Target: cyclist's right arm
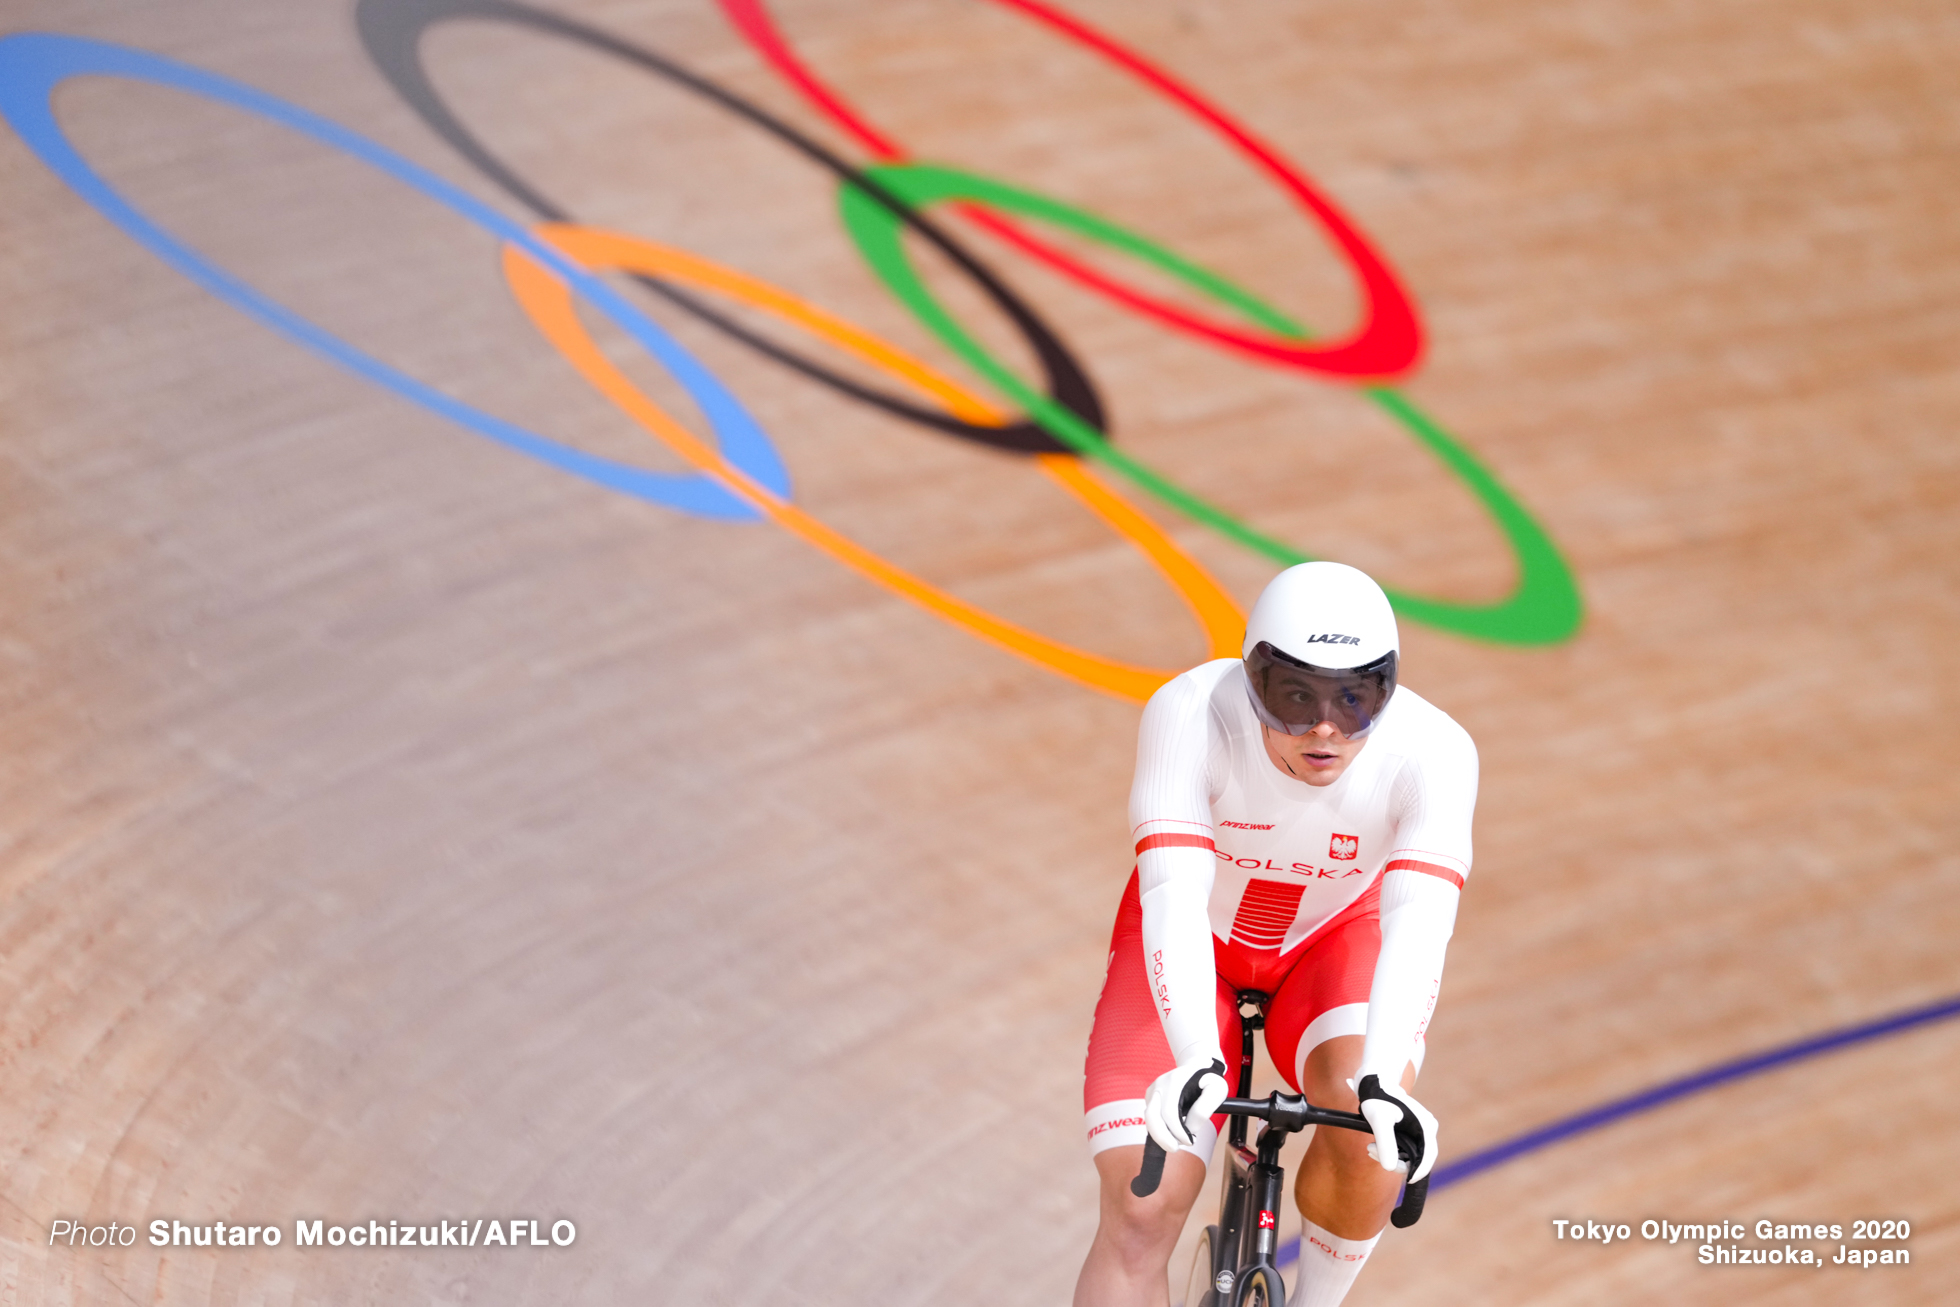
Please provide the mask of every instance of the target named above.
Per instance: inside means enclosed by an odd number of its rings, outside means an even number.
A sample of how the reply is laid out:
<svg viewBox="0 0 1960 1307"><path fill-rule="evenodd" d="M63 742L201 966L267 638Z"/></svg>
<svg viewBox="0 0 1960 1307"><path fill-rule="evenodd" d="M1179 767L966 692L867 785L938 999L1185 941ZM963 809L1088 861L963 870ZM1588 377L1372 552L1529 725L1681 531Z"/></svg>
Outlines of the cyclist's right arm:
<svg viewBox="0 0 1960 1307"><path fill-rule="evenodd" d="M1143 714L1130 807L1142 909L1142 941L1146 973L1175 1063L1180 1066L1217 1057L1216 975L1208 905L1215 869L1209 771L1215 736L1211 728L1210 692L1215 679L1201 667L1171 680L1153 695Z"/></svg>

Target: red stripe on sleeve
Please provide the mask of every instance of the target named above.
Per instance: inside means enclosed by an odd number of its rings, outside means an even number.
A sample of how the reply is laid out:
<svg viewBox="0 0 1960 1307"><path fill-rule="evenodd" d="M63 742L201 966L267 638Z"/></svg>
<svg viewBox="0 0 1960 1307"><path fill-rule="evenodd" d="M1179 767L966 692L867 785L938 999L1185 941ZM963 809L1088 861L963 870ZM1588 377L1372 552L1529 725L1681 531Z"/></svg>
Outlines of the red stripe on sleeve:
<svg viewBox="0 0 1960 1307"><path fill-rule="evenodd" d="M1433 864L1413 859L1399 859L1390 862L1384 869L1384 873L1400 869L1405 869L1434 876L1449 882L1460 891L1464 885L1464 877L1446 868Z"/></svg>
<svg viewBox="0 0 1960 1307"><path fill-rule="evenodd" d="M1215 852L1215 843L1209 836L1175 833L1165 833L1147 836L1136 844L1135 850L1138 855L1147 850L1164 847L1197 847Z"/></svg>

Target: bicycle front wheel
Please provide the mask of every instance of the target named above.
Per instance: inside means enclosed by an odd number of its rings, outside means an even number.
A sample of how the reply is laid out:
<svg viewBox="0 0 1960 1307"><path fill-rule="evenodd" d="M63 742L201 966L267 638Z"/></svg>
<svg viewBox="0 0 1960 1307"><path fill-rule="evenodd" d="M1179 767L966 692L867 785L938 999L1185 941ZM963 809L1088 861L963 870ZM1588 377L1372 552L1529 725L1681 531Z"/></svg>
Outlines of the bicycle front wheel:
<svg viewBox="0 0 1960 1307"><path fill-rule="evenodd" d="M1285 1293L1283 1282L1277 1272L1271 1266L1257 1266L1246 1272L1236 1287L1233 1307L1284 1307Z"/></svg>
<svg viewBox="0 0 1960 1307"><path fill-rule="evenodd" d="M1217 1271L1215 1252L1218 1242L1218 1226L1210 1225L1201 1233L1192 1264L1186 1291L1182 1301L1183 1307L1220 1307L1215 1282Z"/></svg>

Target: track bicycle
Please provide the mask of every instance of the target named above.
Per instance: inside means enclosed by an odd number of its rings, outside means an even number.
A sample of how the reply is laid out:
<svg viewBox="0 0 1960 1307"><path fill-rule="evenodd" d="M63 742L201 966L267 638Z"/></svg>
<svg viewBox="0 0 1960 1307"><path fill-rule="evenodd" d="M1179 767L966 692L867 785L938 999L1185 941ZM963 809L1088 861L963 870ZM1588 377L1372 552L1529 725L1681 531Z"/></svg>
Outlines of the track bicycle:
<svg viewBox="0 0 1960 1307"><path fill-rule="evenodd" d="M1264 1008L1269 996L1254 990L1237 994L1241 1018L1242 1047L1236 1097L1225 1099L1216 1111L1230 1116L1228 1163L1217 1222L1206 1227L1198 1242L1183 1307L1282 1307L1286 1287L1272 1259L1277 1245L1277 1219L1284 1188L1284 1171L1277 1156L1290 1135L1311 1126L1329 1126L1373 1134L1373 1128L1361 1114L1313 1107L1304 1096L1275 1092L1264 1099L1250 1098L1255 1032L1264 1026ZM1166 1155L1154 1139L1146 1142L1142 1168L1130 1187L1137 1197L1148 1197L1160 1183ZM1421 1215L1430 1182L1428 1177L1406 1187L1390 1221L1399 1229L1413 1225ZM1248 1147L1248 1121L1255 1117L1265 1122L1254 1149ZM1412 1163L1412 1154L1405 1144L1399 1149L1404 1163Z"/></svg>

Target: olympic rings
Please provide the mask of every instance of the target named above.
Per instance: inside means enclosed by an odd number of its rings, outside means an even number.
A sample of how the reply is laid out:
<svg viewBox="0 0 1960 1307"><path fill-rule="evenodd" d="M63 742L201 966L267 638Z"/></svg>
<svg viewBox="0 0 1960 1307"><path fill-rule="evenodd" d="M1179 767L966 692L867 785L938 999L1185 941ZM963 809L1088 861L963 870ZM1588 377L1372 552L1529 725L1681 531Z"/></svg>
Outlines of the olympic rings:
<svg viewBox="0 0 1960 1307"><path fill-rule="evenodd" d="M1403 424L1467 484L1504 533L1518 565L1518 583L1510 597L1489 605L1464 604L1389 591L1393 603L1408 616L1466 635L1519 644L1553 643L1574 633L1582 608L1571 574L1545 532L1507 490L1462 446L1394 391L1368 387L1368 397ZM1285 566L1306 560L1306 555L1262 533L1184 489L1100 438L1071 414L1036 393L983 348L947 314L912 268L888 209L867 203L860 192L839 193L842 217L867 260L902 301L951 348L1076 451L1101 460L1180 511ZM1111 223L1050 198L951 168L900 164L875 167L868 174L908 204L923 206L949 200L972 200L1045 220L1144 260L1269 330L1298 331L1286 317L1231 283Z"/></svg>
<svg viewBox="0 0 1960 1307"><path fill-rule="evenodd" d="M421 59L421 35L440 22L464 17L498 21L563 39L656 74L753 123L836 174L842 184L863 188L943 251L1004 311L1033 349L1045 373L1048 395L1099 432L1107 430L1101 402L1082 367L1039 316L950 234L879 193L859 171L818 142L749 101L654 52L577 21L509 0L360 0L355 22L372 62L419 117L479 171L541 219L563 223L573 221L569 214L497 158L456 118L436 90ZM658 279L641 274L639 282L716 328L803 374L894 415L952 435L1014 452L1069 452L1052 435L1030 421L975 422L875 390L756 333L702 301Z"/></svg>
<svg viewBox="0 0 1960 1307"><path fill-rule="evenodd" d="M69 142L51 111L53 87L75 75L98 74L165 85L256 114L373 165L546 264L657 358L705 414L730 465L785 500L790 495L787 473L766 434L721 382L617 292L530 234L524 227L427 171L335 123L235 81L149 53L89 39L41 33L0 36L0 113L53 172L131 237L218 297L369 380L379 383L460 424L551 465L638 498L708 517L751 520L759 516L752 504L705 474L672 475L614 462L547 439L463 403L369 356L226 273L152 223L93 171Z"/></svg>
<svg viewBox="0 0 1960 1307"><path fill-rule="evenodd" d="M571 227L546 228L538 237L364 138L260 92L154 55L77 38L28 34L0 39L0 113L56 173L133 237L218 296L354 370L539 458L642 497L724 517L767 517L882 585L978 636L1092 688L1141 701L1174 673L1104 659L1038 635L931 586L842 536L790 504L786 474L761 429L714 377L582 267L586 264L658 274L717 291L791 322L937 397L967 420L998 424L1000 413L886 343L773 287L685 253L626 237ZM50 93L63 80L88 72L168 85L259 114L378 166L502 237L507 275L525 310L584 376L699 469L690 477L674 477L593 458L480 413L374 359L271 301L195 254L140 214L88 167L62 133L51 112ZM1073 456L1040 454L1042 469L1138 547L1171 582L1202 624L1214 657L1235 654L1244 616L1226 593L1147 518L1095 481ZM718 452L643 397L598 351L571 306L574 292L592 301L661 360L708 415L722 446Z"/></svg>
<svg viewBox="0 0 1960 1307"><path fill-rule="evenodd" d="M862 250L897 251L896 222L915 226L978 280L1034 343L1060 407L1005 377L995 362L974 357L972 340L941 313L930 326L1040 420L1007 428L921 408L858 384L770 341L659 278L640 272L638 280L730 334L817 379L888 410L955 434L1010 448L1075 451L1102 459L1184 512L1282 565L1306 557L1174 485L1109 445L1093 390L1059 340L989 272L877 179L895 175L883 167L860 172L784 122L665 58L600 30L509 0L361 0L356 18L372 60L424 121L498 185L541 216L562 220L563 211L485 149L441 101L420 59L420 35L436 23L461 16L504 21L573 41L665 77L748 119L835 172L864 228L852 230ZM1065 223L1099 221L1025 193L999 188L995 206L965 204L962 209L1037 257L1164 321L1319 371L1354 372L1352 360L1395 345L1397 314L1407 324L1405 367L1413 364L1420 336L1407 295L1351 225L1289 164L1166 74L1082 24L1035 0L1000 0L1047 23L1119 64L1208 123L1294 192L1337 238L1370 295L1370 319L1359 334L1344 344L1307 350L1234 328L1217 328L1170 305L1140 296L1031 237L991 208L1016 208ZM1399 395L1371 389L1370 398L1410 430L1467 483L1502 528L1518 562L1518 585L1508 600L1475 606L1394 593L1404 615L1468 635L1511 643L1554 643L1575 631L1582 611L1569 571L1539 525L1467 450ZM770 62L825 112L886 158L902 152L805 71L781 37L761 0L719 0L732 20ZM1217 277L1104 223L1095 237L1165 267L1282 341L1307 339L1305 329ZM876 270L922 317L936 314L900 252ZM1078 381L1088 404L1070 404L1071 378Z"/></svg>
<svg viewBox="0 0 1960 1307"><path fill-rule="evenodd" d="M46 163L127 233L215 294L354 371L524 453L626 493L707 516L774 520L873 579L982 637L1073 678L1126 696L1146 693L1164 674L1084 654L997 619L880 560L789 505L788 475L768 438L722 384L624 299L552 247L456 188L342 127L235 82L151 55L78 38L24 34L0 39L0 111ZM527 311L591 381L690 459L696 473L676 477L589 456L471 408L357 350L200 258L141 215L89 168L58 129L48 101L54 85L77 73L104 73L168 85L246 109L377 166L501 238L515 287L528 286ZM427 122L509 193L539 212L559 212L473 139L437 96L418 60L419 35L436 21L465 15L508 21L575 41L657 72L758 124L838 174L843 221L874 270L942 340L1028 411L1033 421L1006 426L1002 414L883 343L762 283L670 249L618 236L601 262L631 271L663 294L788 364L894 412L985 443L1042 454L1039 465L1151 558L1197 614L1215 651L1235 653L1237 610L1218 587L1150 522L1063 455L1070 450L1099 459L1194 518L1279 563L1305 557L1175 485L1109 444L1094 389L1058 339L1002 283L918 211L945 200L1009 210L1060 225L1161 268L1275 339L1304 340L1304 329L1236 286L1108 222L1044 197L951 169L884 165L859 172L786 124L651 52L512 0L361 0L361 31L376 62ZM1506 600L1479 606L1393 593L1403 615L1474 637L1519 644L1553 643L1576 631L1582 607L1570 573L1543 529L1466 449L1394 391L1367 387L1366 393L1462 478L1503 530L1518 562L1518 586ZM1040 356L1053 394L1038 394L978 346L920 283L900 240L902 224L935 242L1009 314ZM707 414L720 454L673 423L598 357L568 304L572 294L587 298L654 354ZM860 386L758 336L673 283L688 282L757 306L861 357L943 403L945 413ZM1264 149L1166 77L1036 0L1001 0L1064 29L1181 101L1250 152ZM730 13L787 53L756 0L721 0ZM598 240L591 231L559 226L558 239ZM805 92L828 95L806 76Z"/></svg>
<svg viewBox="0 0 1960 1307"><path fill-rule="evenodd" d="M1290 192L1335 241L1360 286L1367 310L1353 335L1329 345L1303 346L1300 331L1276 331L1272 338L1211 322L1107 277L995 215L979 209L967 209L968 216L1036 258L1088 286L1165 323L1270 360L1339 377L1390 379L1413 369L1422 349L1422 330L1410 298L1384 260L1338 208L1291 163L1167 73L1078 20L1038 0L998 0L1003 5L1021 11L1118 65L1209 126ZM859 139L880 160L902 161L906 152L813 76L791 50L762 0L718 0L734 24L766 60L814 106Z"/></svg>
<svg viewBox="0 0 1960 1307"><path fill-rule="evenodd" d="M577 317L568 288L517 246L506 246L503 269L515 296L540 331L593 386L693 465L718 479L788 531L905 598L992 643L1086 685L1141 702L1177 672L1133 666L1080 651L1003 620L929 584L863 548L747 476L649 399L599 350ZM591 271L628 270L673 278L726 294L795 324L934 395L965 416L992 417L988 406L910 357L848 323L768 285L685 252L626 235L573 226L545 225L536 230L543 240ZM1205 628L1213 657L1235 657L1242 637L1244 616L1228 595L1142 515L1091 478L1076 458L1043 454L1041 466L1145 553L1173 584Z"/></svg>

